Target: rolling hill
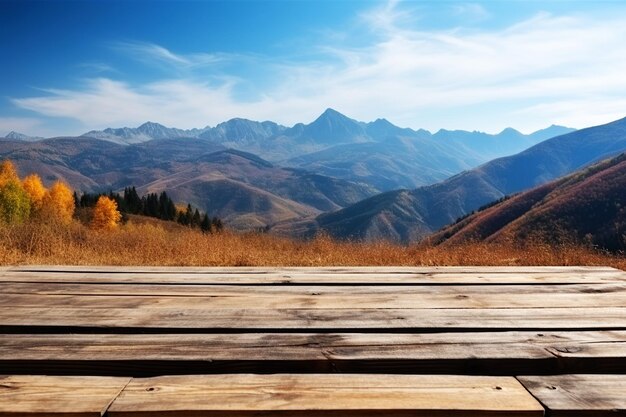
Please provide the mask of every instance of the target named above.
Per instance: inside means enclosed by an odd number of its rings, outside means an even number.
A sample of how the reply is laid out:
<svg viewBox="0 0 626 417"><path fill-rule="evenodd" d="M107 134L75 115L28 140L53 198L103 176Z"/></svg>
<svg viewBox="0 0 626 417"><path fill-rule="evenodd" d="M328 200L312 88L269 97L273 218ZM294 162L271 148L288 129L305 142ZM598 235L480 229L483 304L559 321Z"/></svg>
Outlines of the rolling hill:
<svg viewBox="0 0 626 417"><path fill-rule="evenodd" d="M403 242L418 240L478 208L507 195L534 187L626 150L626 118L611 123L581 130L547 140L513 156L496 159L477 168L464 172L437 184L412 190L399 190L378 195L336 212L323 214L314 219L309 219L305 227L301 220L291 227L287 224L281 224L278 230L282 234L299 233L311 234L321 229L337 238L372 239L385 239Z"/></svg>
<svg viewBox="0 0 626 417"><path fill-rule="evenodd" d="M87 137L63 137L33 142L5 141L0 148L0 159L12 159L22 174L37 172L48 185L57 178L66 181L76 190L87 192L118 190L134 184L140 193L167 191L176 201L190 202L208 213L225 219L232 227L244 229L264 227L275 222L313 215L347 206L375 194L375 189L365 185L315 174L304 170L279 167L252 154L225 148L207 139L185 138L154 140L129 146Z"/></svg>
<svg viewBox="0 0 626 417"><path fill-rule="evenodd" d="M428 239L435 244L453 245L473 240L496 242L503 241L565 243L571 242L592 244L601 248L614 251L626 249L626 169L626 153L617 157L576 172L563 178L518 194L499 203L473 214L438 232Z"/></svg>

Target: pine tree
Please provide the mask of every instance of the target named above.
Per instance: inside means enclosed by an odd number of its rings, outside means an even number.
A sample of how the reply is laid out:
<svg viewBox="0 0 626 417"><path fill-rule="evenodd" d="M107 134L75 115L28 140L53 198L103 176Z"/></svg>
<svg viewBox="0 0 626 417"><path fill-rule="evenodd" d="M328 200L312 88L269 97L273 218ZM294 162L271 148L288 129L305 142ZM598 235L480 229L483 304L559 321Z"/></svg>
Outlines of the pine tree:
<svg viewBox="0 0 626 417"><path fill-rule="evenodd" d="M144 208L144 215L157 218L159 217L159 209L158 196L152 192L145 197Z"/></svg>
<svg viewBox="0 0 626 417"><path fill-rule="evenodd" d="M193 228L198 227L199 227L201 222L201 217L199 212L197 208L196 208L193 215L191 224Z"/></svg>
<svg viewBox="0 0 626 417"><path fill-rule="evenodd" d="M176 214L176 210L174 205L171 199L170 199L164 190L159 197L159 218L166 220L174 220Z"/></svg>
<svg viewBox="0 0 626 417"><path fill-rule="evenodd" d="M212 226L211 221L208 215L208 214L205 213L200 224L200 229L205 233L212 233Z"/></svg>
<svg viewBox="0 0 626 417"><path fill-rule="evenodd" d="M135 186L131 187L124 188L124 194L123 198L125 211L134 214L138 214L142 212L143 208L142 199L138 196Z"/></svg>

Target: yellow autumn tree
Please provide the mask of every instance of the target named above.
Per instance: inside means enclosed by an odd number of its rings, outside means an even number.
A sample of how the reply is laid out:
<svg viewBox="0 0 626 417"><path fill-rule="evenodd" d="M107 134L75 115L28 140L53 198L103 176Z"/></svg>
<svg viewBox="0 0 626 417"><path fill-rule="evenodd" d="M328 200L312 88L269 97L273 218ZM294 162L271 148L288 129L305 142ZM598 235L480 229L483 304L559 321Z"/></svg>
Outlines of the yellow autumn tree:
<svg viewBox="0 0 626 417"><path fill-rule="evenodd" d="M31 210L31 206L29 198L20 181L14 164L10 160L5 160L0 163L0 222L7 223L20 223L28 219Z"/></svg>
<svg viewBox="0 0 626 417"><path fill-rule="evenodd" d="M43 184L40 177L36 174L31 174L24 178L22 185L31 202L31 208L33 211L37 211L41 209L43 202L44 197L46 193L46 189Z"/></svg>
<svg viewBox="0 0 626 417"><path fill-rule="evenodd" d="M14 180L10 180L1 185L0 186L0 222L11 223L21 223L28 219L31 208L30 201L20 182Z"/></svg>
<svg viewBox="0 0 626 417"><path fill-rule="evenodd" d="M106 196L100 196L95 206L91 223L91 228L95 230L113 230L118 226L122 216L118 210L117 203L112 199Z"/></svg>
<svg viewBox="0 0 626 417"><path fill-rule="evenodd" d="M56 181L45 194L42 201L41 212L43 219L59 222L63 224L68 224L71 222L75 208L75 201L71 189L64 183L60 181Z"/></svg>
<svg viewBox="0 0 626 417"><path fill-rule="evenodd" d="M16 168L12 161L8 160L4 160L0 162L0 186L12 180L19 181L19 179Z"/></svg>

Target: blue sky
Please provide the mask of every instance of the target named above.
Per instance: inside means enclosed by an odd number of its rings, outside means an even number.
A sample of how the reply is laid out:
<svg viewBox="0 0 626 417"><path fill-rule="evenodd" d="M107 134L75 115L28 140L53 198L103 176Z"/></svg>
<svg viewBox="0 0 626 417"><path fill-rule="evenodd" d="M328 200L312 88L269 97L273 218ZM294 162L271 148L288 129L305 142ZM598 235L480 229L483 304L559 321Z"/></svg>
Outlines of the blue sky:
<svg viewBox="0 0 626 417"><path fill-rule="evenodd" d="M211 126L233 117L276 121L286 125L311 121L329 106L353 118L368 121L382 116L399 125L434 130L441 128L497 132L510 125L527 133L554 123L580 128L626 117L626 1L598 1L259 1L55 1L0 1L0 136L14 130L36 135L80 134L92 129L138 125L148 120L182 128Z"/></svg>

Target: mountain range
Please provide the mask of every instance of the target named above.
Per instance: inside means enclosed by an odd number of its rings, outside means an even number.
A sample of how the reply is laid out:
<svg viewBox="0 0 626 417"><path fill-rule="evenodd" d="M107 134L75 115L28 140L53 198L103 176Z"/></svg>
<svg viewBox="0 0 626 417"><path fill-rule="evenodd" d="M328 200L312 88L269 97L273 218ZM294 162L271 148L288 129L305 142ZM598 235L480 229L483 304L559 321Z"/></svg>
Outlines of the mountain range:
<svg viewBox="0 0 626 417"><path fill-rule="evenodd" d="M75 139L94 138L124 145L135 145L155 140L192 138L206 140L212 144L247 152L282 166L303 169L323 175L365 184L379 192L432 184L497 157L516 153L548 138L574 130L556 125L526 136L510 128L496 135L477 132L439 130L435 135L423 129L417 130L397 127L383 118L369 123L356 121L332 109L328 109L310 124L299 123L289 128L270 121L260 122L237 118L221 123L214 127L186 130L166 127L157 123L147 122L136 128L108 128L101 131L90 131ZM13 133L9 140L22 140L26 139Z"/></svg>
<svg viewBox="0 0 626 417"><path fill-rule="evenodd" d="M26 141L36 141L45 139L43 137L31 136L17 132L13 131L10 131L4 138L0 138L1 139L11 140Z"/></svg>
<svg viewBox="0 0 626 417"><path fill-rule="evenodd" d="M616 154L626 151L626 118L608 124L584 129L549 139L513 156L498 158L476 168L463 172L437 184L409 190L398 190L380 194L335 212L322 214L313 219L301 219L275 225L275 233L293 235L311 235L319 231L324 231L334 237L371 240L382 239L404 242L420 240L444 226L490 202L544 183Z"/></svg>
<svg viewBox="0 0 626 417"><path fill-rule="evenodd" d="M427 131L398 127L383 118L367 123L354 120L332 109L327 109L314 122L286 127L270 121L258 122L237 118L211 127L184 130L147 122L136 128L108 128L101 131L91 131L77 137L33 138L13 132L0 142L0 158L14 159L22 173L38 172L47 184L56 179L64 179L76 190L88 192L119 190L134 184L140 193L167 191L176 201L187 202L225 220L230 227L241 230L269 229L278 233L307 236L322 228L338 237L378 238L383 237L401 241L416 239L447 223L449 217L465 211L448 207L441 219L412 228L402 223L423 217L405 197L417 192L399 191L385 194L381 192L438 183L461 172L465 172L487 160L525 149L550 137L574 130L555 125L526 136L510 127L495 135L478 132L440 130L434 134ZM405 212L395 218L385 207L396 194L402 196ZM354 211L360 220L372 214L374 221L365 227L349 217ZM476 195L479 201L499 196L497 191ZM419 206L429 201L419 197ZM375 213L380 206L382 217Z"/></svg>

